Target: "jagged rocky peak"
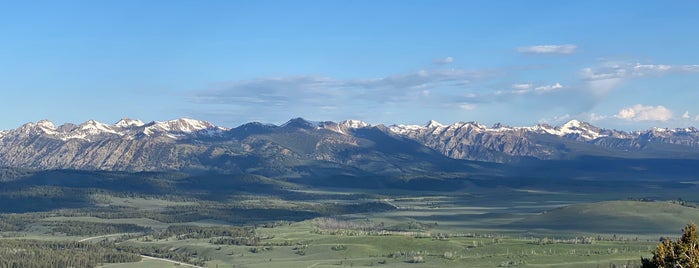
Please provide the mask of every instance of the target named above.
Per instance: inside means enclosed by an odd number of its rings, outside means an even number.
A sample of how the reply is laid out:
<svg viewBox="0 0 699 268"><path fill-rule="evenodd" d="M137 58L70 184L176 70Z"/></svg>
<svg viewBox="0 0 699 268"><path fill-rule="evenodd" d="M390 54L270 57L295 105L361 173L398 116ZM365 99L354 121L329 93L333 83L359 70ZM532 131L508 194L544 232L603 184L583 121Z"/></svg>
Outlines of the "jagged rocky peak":
<svg viewBox="0 0 699 268"><path fill-rule="evenodd" d="M114 124L115 127L123 128L140 127L145 125L146 124L142 121L137 119L123 118Z"/></svg>

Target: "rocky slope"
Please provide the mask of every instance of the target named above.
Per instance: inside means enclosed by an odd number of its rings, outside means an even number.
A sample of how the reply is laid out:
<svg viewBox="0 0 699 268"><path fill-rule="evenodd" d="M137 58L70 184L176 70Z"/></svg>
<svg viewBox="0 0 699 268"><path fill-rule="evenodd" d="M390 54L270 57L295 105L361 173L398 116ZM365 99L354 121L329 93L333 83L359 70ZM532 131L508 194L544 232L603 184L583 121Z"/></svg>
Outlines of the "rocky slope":
<svg viewBox="0 0 699 268"><path fill-rule="evenodd" d="M542 124L531 127L511 127L498 124L490 128L474 122L461 122L446 126L430 120L425 126L407 125L394 125L389 128L394 133L411 138L452 158L486 161L503 162L513 161L518 157L527 157L546 160L565 159L586 155L632 158L645 157L643 158L699 157L699 130L694 128L678 129L666 129L654 128L646 131L626 132L615 130L601 129L588 123L572 120L560 126L554 127Z"/></svg>

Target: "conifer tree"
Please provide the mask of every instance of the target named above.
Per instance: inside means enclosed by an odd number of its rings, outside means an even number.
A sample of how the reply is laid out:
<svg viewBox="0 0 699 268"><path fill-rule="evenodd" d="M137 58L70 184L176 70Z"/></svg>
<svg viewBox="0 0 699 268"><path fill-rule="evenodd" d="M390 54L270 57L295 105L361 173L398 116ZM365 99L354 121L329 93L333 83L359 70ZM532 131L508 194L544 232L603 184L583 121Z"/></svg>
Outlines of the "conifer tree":
<svg viewBox="0 0 699 268"><path fill-rule="evenodd" d="M658 267L665 268L699 268L699 238L697 234L697 228L696 224L692 223L684 227L682 236L675 242L668 239L665 239L659 243L653 253L653 257L649 259L642 258L642 268L654 268Z"/></svg>

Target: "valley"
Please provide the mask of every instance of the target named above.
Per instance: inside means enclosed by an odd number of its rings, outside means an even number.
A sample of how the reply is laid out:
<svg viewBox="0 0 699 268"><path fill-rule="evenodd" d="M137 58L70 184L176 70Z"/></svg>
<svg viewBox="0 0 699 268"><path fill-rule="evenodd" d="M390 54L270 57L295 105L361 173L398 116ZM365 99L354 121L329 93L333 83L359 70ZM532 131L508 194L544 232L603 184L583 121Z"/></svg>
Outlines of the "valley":
<svg viewBox="0 0 699 268"><path fill-rule="evenodd" d="M424 126L373 126L357 121L315 123L298 118L279 126L252 123L229 129L190 119L146 123L136 120L123 120L111 126L93 121L78 125L55 126L48 121L33 123L2 133L0 143L0 211L0 266L39 267L158 267L175 265L199 267L350 267L354 266L419 267L549 267L638 266L662 237L673 237L685 224L699 220L696 144L696 131L689 129L626 133L603 130L575 120L558 127L543 126L520 128L497 126L489 128L471 122L447 126L432 122Z"/></svg>
<svg viewBox="0 0 699 268"><path fill-rule="evenodd" d="M348 188L341 177L336 185L319 187L295 178L270 178L257 175L158 173L133 173L65 170L43 171L5 169L0 196L3 204L0 219L0 249L17 248L13 241L50 241L97 245L124 255L125 263L110 263L115 257L102 259L103 267L163 267L178 262L196 267L268 267L273 264L288 267L351 267L355 266L416 267L462 266L467 267L591 267L615 265L639 265L641 256L648 256L660 237L673 237L684 224L699 219L696 194L698 184L647 180L630 181L621 176L616 180L578 182L562 178L554 184L547 180L504 178L500 181L451 177L415 179L389 188ZM134 187L117 188L115 182L132 182ZM388 185L397 184L395 179L384 178L378 181ZM333 177L326 177L328 184L333 183Z"/></svg>

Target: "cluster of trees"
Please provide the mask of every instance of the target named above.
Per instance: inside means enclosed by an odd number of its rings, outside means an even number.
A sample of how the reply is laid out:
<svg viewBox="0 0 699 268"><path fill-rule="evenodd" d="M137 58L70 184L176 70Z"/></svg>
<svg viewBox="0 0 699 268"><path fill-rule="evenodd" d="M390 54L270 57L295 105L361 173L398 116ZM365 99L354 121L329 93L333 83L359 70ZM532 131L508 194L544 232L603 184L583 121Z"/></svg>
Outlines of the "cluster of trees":
<svg viewBox="0 0 699 268"><path fill-rule="evenodd" d="M699 267L699 237L697 233L697 224L691 223L684 228L682 236L675 241L664 239L659 243L653 253L652 258L648 259L642 258L642 268L675 268L679 267L684 268L695 268Z"/></svg>
<svg viewBox="0 0 699 268"><path fill-rule="evenodd" d="M219 226L206 227L190 225L171 225L164 231L154 235L154 239L163 239L175 236L176 238L181 240L186 239L204 239L216 237L240 237L251 238L256 237L256 230L252 227Z"/></svg>
<svg viewBox="0 0 699 268"><path fill-rule="evenodd" d="M14 240L6 240L2 239L0 242L0 267L26 268L33 267L94 267L106 263L113 263L136 262L141 260L141 257L137 254L117 250L113 244L107 242L94 244L71 241L45 241L12 239Z"/></svg>
<svg viewBox="0 0 699 268"><path fill-rule="evenodd" d="M135 224L94 223L94 222L68 221L57 221L50 224L52 227L52 232L61 233L71 236L88 236L121 233L142 233L151 232L152 228L140 226Z"/></svg>
<svg viewBox="0 0 699 268"><path fill-rule="evenodd" d="M252 246L256 246L260 245L261 238L256 236L254 237L223 237L213 238L208 242L215 245L239 245ZM288 246L293 245L292 241L284 244L277 244L277 246Z"/></svg>
<svg viewBox="0 0 699 268"><path fill-rule="evenodd" d="M699 208L699 203L692 202L680 199L676 200L673 200L672 203L687 207L694 208Z"/></svg>

